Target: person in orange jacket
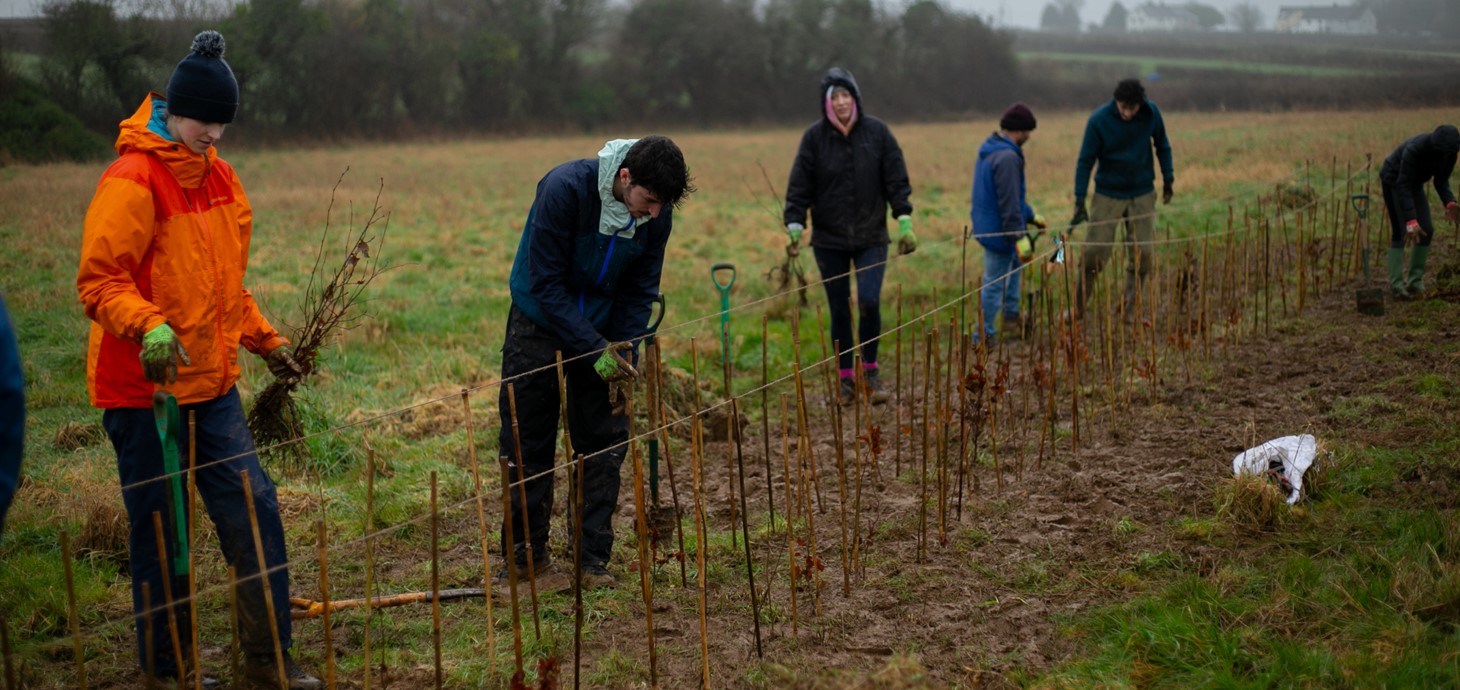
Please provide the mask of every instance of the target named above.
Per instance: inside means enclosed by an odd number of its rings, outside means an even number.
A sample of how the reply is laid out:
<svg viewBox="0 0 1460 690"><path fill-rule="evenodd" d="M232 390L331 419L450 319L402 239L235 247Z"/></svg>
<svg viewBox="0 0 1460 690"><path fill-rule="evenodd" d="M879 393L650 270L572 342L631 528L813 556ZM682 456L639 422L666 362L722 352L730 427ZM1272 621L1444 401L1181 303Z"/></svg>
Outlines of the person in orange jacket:
<svg viewBox="0 0 1460 690"><path fill-rule="evenodd" d="M240 623L248 680L277 687L281 669L291 688L319 688L322 683L297 667L288 654L291 638L287 556L274 483L261 468L236 387L239 345L264 358L273 375L295 382L303 374L279 333L269 324L243 283L252 231L252 210L234 168L218 157L214 146L238 111L237 80L223 57L223 37L207 30L196 36L191 51L175 68L164 96L152 92L120 127L116 160L102 175L86 216L77 285L80 300L92 322L88 350L88 393L92 406L104 409L102 423L116 451L122 494L130 522L129 548L138 659L150 683L185 675L189 660L175 655L168 623L175 619L179 640L189 640L187 604L178 604L172 617L160 606L176 545L165 538L167 554L158 554L153 515L161 514L166 535L175 534L162 446L152 410L154 392L167 391L176 397L183 416L196 415L196 487L216 527L222 552L237 574ZM270 623L242 475L247 470L268 578L274 620ZM184 458L190 442L186 425L178 442ZM175 596L187 582L180 578L170 583ZM151 611L144 611L144 585L150 594ZM275 630L284 655L275 655Z"/></svg>

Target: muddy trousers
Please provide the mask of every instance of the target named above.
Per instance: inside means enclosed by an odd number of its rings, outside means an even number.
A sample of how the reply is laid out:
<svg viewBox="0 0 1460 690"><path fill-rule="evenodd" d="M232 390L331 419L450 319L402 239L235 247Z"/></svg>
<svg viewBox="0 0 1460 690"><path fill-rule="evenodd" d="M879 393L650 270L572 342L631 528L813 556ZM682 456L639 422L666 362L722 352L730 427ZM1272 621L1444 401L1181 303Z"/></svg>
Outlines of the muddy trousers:
<svg viewBox="0 0 1460 690"><path fill-rule="evenodd" d="M813 251L827 297L832 339L839 348L838 365L843 377L849 376L853 368L853 348L851 298L851 277L847 274L854 268L857 288L858 328L857 342L861 343L862 359L866 368L875 367L881 330L880 294L885 273L888 247L883 244L855 251L846 251L813 246Z"/></svg>
<svg viewBox="0 0 1460 690"><path fill-rule="evenodd" d="M561 412L555 353L564 348L559 339L514 306L510 309L502 353L503 367L499 405L501 424L499 447L507 459L512 483L518 482L517 443L521 445L522 469L525 477L527 529L523 528L523 493L519 485L511 486L512 536L519 563L526 563L526 535L530 535L534 562L542 562L547 553L554 489L553 469L562 456L556 441ZM587 456L583 470L584 502L582 561L585 567L608 564L614 540L611 518L617 507L620 485L620 471L625 455L629 424L626 416L613 416L609 399L609 387L593 369L596 353L563 363L566 382L568 427L574 454ZM515 397L517 429L514 435L508 386ZM502 540L505 553L506 534L504 529Z"/></svg>
<svg viewBox="0 0 1460 690"><path fill-rule="evenodd" d="M180 465L185 471L188 465L188 413L196 414L196 488L216 529L223 556L241 580L237 590L241 642L247 656L272 664L274 647L240 471L247 470L266 561L270 569L269 582L281 647L287 651L292 644L286 549L274 483L260 466L236 388L222 396L202 403L181 405ZM165 477L162 446L152 409L114 408L103 412L103 425L115 449L123 498L130 524L129 553L138 658L142 668L160 677L176 677L179 668L174 656L163 588L164 564L159 558L153 512L162 514L167 574L173 574L176 542L171 479ZM173 607L184 657L190 654L189 606L182 602ZM174 600L187 598L187 577L173 576L170 583ZM144 612L142 590L145 582L152 614ZM182 488L186 494L186 472Z"/></svg>
<svg viewBox="0 0 1460 690"><path fill-rule="evenodd" d="M1128 314L1133 307L1137 290L1149 272L1153 259L1151 243L1154 238L1156 193L1152 192L1130 199L1119 199L1092 193L1089 211L1089 226L1081 255L1081 272L1077 292L1077 305L1082 313L1095 287L1095 282L1113 250L1118 226L1124 221L1126 228L1124 241L1127 246L1126 281L1123 302L1124 313Z"/></svg>

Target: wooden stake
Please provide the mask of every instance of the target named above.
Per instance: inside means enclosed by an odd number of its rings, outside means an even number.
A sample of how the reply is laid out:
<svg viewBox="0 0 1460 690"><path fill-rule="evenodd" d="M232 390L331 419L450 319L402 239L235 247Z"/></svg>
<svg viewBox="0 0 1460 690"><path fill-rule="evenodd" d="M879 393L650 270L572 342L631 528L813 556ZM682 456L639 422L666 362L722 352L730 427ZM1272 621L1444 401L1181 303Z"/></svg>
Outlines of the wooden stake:
<svg viewBox="0 0 1460 690"><path fill-rule="evenodd" d="M793 638L799 639L799 628L796 585L797 571L795 556L795 528L793 512L793 477L790 466L789 435L789 416L787 395L781 394L781 414L783 469L785 480L785 504L786 508L788 568L790 599L793 630Z"/></svg>
<svg viewBox="0 0 1460 690"><path fill-rule="evenodd" d="M826 509L823 501L818 480L814 453L811 443L800 347L799 318L797 312L792 312L792 326L794 378L797 395L798 435L798 452L806 452L809 466L811 488L814 488L817 507L824 514ZM803 487L807 484L803 478Z"/></svg>
<svg viewBox="0 0 1460 690"><path fill-rule="evenodd" d="M365 525L364 531L366 560L365 573L365 615L363 648L364 690L370 690L373 672L371 648L372 642L374 583L374 536L373 523L375 464L375 451L367 445L367 475ZM237 678L236 659L236 642L234 678ZM486 587L490 587L490 575L488 574ZM237 631L236 613L233 627ZM487 597L489 608L491 598L489 592ZM495 661L495 646L491 657ZM489 615L489 631L492 629ZM233 571L230 567L230 579Z"/></svg>
<svg viewBox="0 0 1460 690"><path fill-rule="evenodd" d="M752 608L753 628L755 633L757 657L763 659L763 655L760 628L758 594L755 584L753 562L748 531L748 511L745 501L744 472L744 461L738 423L732 430L735 445L737 466L739 471L738 478L740 486L741 513L741 526L746 564L747 579ZM731 411L739 419L738 398L731 397Z"/></svg>
<svg viewBox="0 0 1460 690"><path fill-rule="evenodd" d="M326 667L326 687L331 689L335 688L335 659L332 632L330 588L328 574L328 546L326 526L323 520L317 520L316 525L318 552L318 559L320 571L319 580L319 588L323 611L322 621L324 638Z"/></svg>
<svg viewBox="0 0 1460 690"><path fill-rule="evenodd" d="M583 516L584 503L583 490L584 458L580 455L575 457L571 470L574 474L572 511L573 515L573 547L574 581L573 590L574 604L574 690L580 689L581 673L581 644L585 610L583 604L582 580Z"/></svg>
<svg viewBox="0 0 1460 690"><path fill-rule="evenodd" d="M474 428L469 390L464 388L461 391L467 439L467 451L473 480L474 500L477 510L485 594L487 649L490 676L495 676L496 666L495 628L494 621L492 582L489 559L489 534L485 510L485 498L478 459L474 441ZM560 389L562 379L561 356L559 351L558 358ZM564 433L564 446L570 446L565 428Z"/></svg>
<svg viewBox="0 0 1460 690"><path fill-rule="evenodd" d="M917 563L922 564L926 563L927 511L927 458L929 451L929 429L930 421L928 415L931 382L934 376L931 366L934 350L934 344L937 338L937 330L936 326L927 334L925 349L921 425L922 450L919 462L919 532L917 554Z"/></svg>
<svg viewBox="0 0 1460 690"><path fill-rule="evenodd" d="M182 649L171 584L172 576L167 553L161 513L155 510L152 515L155 534L156 546L158 550L165 609L174 660L178 667L176 681L179 690L184 690L186 674L185 664L182 655Z"/></svg>
<svg viewBox="0 0 1460 690"><path fill-rule="evenodd" d="M658 433L660 434L664 460L667 468L675 518L675 527L680 555L678 559L681 572L681 586L687 588L687 571L685 543L680 500L678 495L674 467L671 457L668 428L663 397L663 366L660 347L657 341L652 345L654 366Z"/></svg>
<svg viewBox="0 0 1460 690"><path fill-rule="evenodd" d="M770 438L768 395L769 382L768 371L768 315L762 314L762 369L761 402L763 436L763 456L768 505L770 514L770 525L774 525L776 521L775 499L773 487L771 463L770 458Z"/></svg>
<svg viewBox="0 0 1460 690"><path fill-rule="evenodd" d="M61 541L61 555L67 595L68 615L68 624L73 640L73 653L77 668L78 686L83 690L88 688L88 677L85 664L84 646L80 631L78 609L74 586L74 580L71 560L72 554L68 530L62 530L60 537ZM7 651L7 667L8 665L8 648ZM9 687L17 687L12 683Z"/></svg>
<svg viewBox="0 0 1460 690"><path fill-rule="evenodd" d="M535 547L532 543L531 526L527 501L527 494L525 472L525 460L523 456L515 396L515 388L513 383L507 383L509 409L516 462L518 489L520 498L530 599L532 608L535 638L541 640L540 615L539 611L535 571ZM515 551L506 557L515 561Z"/></svg>
<svg viewBox="0 0 1460 690"><path fill-rule="evenodd" d="M433 469L430 473L430 509L431 549L432 625L434 660L434 677L437 690L441 689L444 683L441 644L442 636L440 610L439 545L439 522L437 473Z"/></svg>
<svg viewBox="0 0 1460 690"><path fill-rule="evenodd" d="M651 682L651 687L658 688L657 671L657 656L654 638L653 614L652 577L649 568L650 555L648 549L649 533L646 514L643 463L639 446L634 440L633 420L634 416L634 397L631 390L627 395L627 408L625 413L628 419L629 454L632 460L634 480L635 517L638 557L638 566L645 619Z"/></svg>
<svg viewBox="0 0 1460 690"><path fill-rule="evenodd" d="M194 690L202 690L202 673L200 663L200 645L198 619L195 540L196 534L198 496L196 488L196 410L189 410L188 415L189 440L187 482L187 509L188 569L187 579L189 610L191 660L195 671L193 675Z"/></svg>
<svg viewBox="0 0 1460 690"><path fill-rule="evenodd" d="M255 548L258 567L257 577L261 580L274 651L277 675L281 688L286 688L288 684L284 660L284 654L282 649L268 574L268 567L265 557L249 474L247 470L240 471Z"/></svg>
<svg viewBox="0 0 1460 690"><path fill-rule="evenodd" d="M524 673L520 607L517 589L518 574L515 553L515 538L513 532L513 522L511 506L511 479L507 455L499 455L499 464L501 473L502 499L504 514L504 524L505 548L504 559L507 565L514 643L515 669L514 678L522 678Z"/></svg>
<svg viewBox="0 0 1460 690"><path fill-rule="evenodd" d="M901 342L901 335L904 325L902 313L902 284L898 283L896 290L896 301L897 327L895 335L895 401L895 427L893 436L895 457L894 479L900 476L903 440L903 409L902 376L903 364Z"/></svg>
<svg viewBox="0 0 1460 690"><path fill-rule="evenodd" d="M692 479L696 534L697 583L698 593L697 604L700 628L701 671L701 687L708 690L710 675L710 662L708 650L707 597L707 572L706 553L708 546L702 487L703 465L701 458L703 438L703 429L700 411L696 410L692 419L692 441L691 445Z"/></svg>

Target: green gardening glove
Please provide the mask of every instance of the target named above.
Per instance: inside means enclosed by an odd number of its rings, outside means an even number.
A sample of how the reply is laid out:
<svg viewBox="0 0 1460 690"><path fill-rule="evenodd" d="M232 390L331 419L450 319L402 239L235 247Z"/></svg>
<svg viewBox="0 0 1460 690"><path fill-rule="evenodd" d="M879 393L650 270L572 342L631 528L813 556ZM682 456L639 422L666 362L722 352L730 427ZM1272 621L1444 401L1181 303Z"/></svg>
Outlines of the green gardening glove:
<svg viewBox="0 0 1460 690"><path fill-rule="evenodd" d="M912 221L910 215L904 215L897 218L899 223L898 246L898 253L901 255L909 254L915 251L917 247L917 239L912 230Z"/></svg>
<svg viewBox="0 0 1460 690"><path fill-rule="evenodd" d="M176 382L178 370L177 360L180 359L184 365L192 365L187 353L174 331L164 323L148 331L143 338L143 347L140 355L144 376L148 381L161 385L168 385Z"/></svg>
<svg viewBox="0 0 1460 690"><path fill-rule="evenodd" d="M799 246L804 230L804 226L800 223L790 223L786 225L786 233L792 246Z"/></svg>
<svg viewBox="0 0 1460 690"><path fill-rule="evenodd" d="M1041 230L1047 229L1048 225L1047 221L1040 213L1035 213L1032 218L1027 224L1032 225Z"/></svg>
<svg viewBox="0 0 1460 690"><path fill-rule="evenodd" d="M605 382L611 383L625 379L635 378L638 374L634 367L619 353L632 351L632 345L627 342L615 342L609 344L595 362L594 369Z"/></svg>

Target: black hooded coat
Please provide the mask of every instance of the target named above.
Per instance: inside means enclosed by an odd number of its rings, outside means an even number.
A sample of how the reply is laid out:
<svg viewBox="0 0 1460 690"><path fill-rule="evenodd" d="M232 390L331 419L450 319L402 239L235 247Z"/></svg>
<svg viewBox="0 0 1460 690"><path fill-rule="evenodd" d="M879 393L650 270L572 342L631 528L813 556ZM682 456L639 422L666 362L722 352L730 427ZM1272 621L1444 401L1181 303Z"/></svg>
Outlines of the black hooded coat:
<svg viewBox="0 0 1460 690"><path fill-rule="evenodd" d="M1385 159L1379 175L1383 183L1394 188L1399 222L1417 219L1417 212L1414 206L1416 198L1423 199L1423 185L1432 179L1443 206L1456 200L1449 184L1449 179L1457 163L1457 153L1460 149L1460 130L1451 125L1441 125L1431 132L1414 136L1404 142Z"/></svg>
<svg viewBox="0 0 1460 690"><path fill-rule="evenodd" d="M913 210L909 200L911 188L901 148L888 127L880 120L866 114L859 89L851 73L839 67L832 67L821 82L817 101L822 117L805 130L789 177L784 214L785 224L798 223L812 228L810 244L815 247L847 251L856 251L889 242L887 223L889 204L894 217L910 214ZM851 92L857 107L857 118L848 135L843 135L829 120L824 106L827 88L841 85Z"/></svg>

